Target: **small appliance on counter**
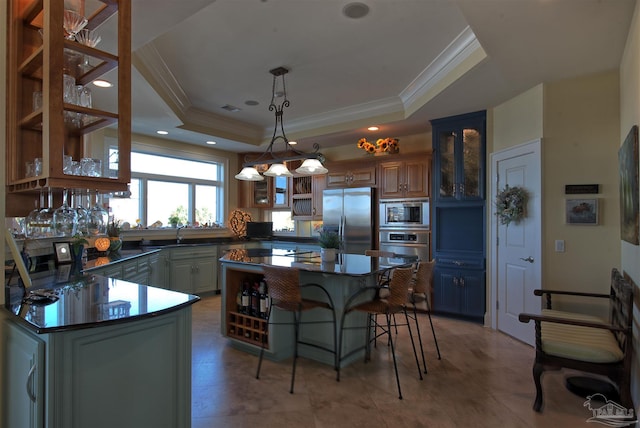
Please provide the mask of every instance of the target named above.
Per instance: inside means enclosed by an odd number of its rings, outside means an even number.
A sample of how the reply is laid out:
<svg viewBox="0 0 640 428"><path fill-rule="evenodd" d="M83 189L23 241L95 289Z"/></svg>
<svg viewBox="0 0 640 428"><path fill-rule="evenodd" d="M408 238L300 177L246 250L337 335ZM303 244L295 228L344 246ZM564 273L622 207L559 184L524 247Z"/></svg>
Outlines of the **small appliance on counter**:
<svg viewBox="0 0 640 428"><path fill-rule="evenodd" d="M268 240L273 239L273 222L246 222L246 239L263 240Z"/></svg>

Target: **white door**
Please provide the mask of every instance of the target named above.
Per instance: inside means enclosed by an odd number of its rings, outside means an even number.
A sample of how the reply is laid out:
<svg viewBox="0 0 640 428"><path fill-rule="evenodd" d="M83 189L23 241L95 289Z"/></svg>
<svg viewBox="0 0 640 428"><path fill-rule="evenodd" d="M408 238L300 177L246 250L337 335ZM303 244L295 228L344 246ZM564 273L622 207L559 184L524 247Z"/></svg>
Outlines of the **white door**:
<svg viewBox="0 0 640 428"><path fill-rule="evenodd" d="M541 287L541 167L540 140L522 145L492 155L493 163L493 171L497 171L498 175L492 186L492 201L495 201L496 194L507 185L523 187L527 191L528 197L525 216L520 222L503 225L494 214L492 218L492 234L495 238L494 264L492 289L492 297L497 300L493 313L494 327L526 343L533 345L535 341L534 326L531 322L527 324L522 323L517 319L521 312L540 314L540 298L533 295L533 290Z"/></svg>

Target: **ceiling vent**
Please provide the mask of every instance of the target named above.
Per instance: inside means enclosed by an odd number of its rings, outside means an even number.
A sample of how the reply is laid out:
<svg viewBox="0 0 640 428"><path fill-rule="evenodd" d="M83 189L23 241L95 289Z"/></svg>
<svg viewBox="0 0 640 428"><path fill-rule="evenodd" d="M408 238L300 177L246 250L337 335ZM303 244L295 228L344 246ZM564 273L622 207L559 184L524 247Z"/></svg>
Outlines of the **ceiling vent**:
<svg viewBox="0 0 640 428"><path fill-rule="evenodd" d="M241 111L241 109L232 105L227 104L223 106L222 105L222 109L226 110L230 112L237 112Z"/></svg>

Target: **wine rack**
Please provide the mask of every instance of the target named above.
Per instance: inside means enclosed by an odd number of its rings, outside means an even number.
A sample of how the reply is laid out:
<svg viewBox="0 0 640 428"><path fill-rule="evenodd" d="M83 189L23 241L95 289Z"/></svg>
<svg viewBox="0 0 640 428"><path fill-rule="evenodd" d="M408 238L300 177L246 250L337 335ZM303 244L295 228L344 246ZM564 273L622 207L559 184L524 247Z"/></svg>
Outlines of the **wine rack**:
<svg viewBox="0 0 640 428"><path fill-rule="evenodd" d="M265 348L269 349L268 330L265 331L267 323L267 320L236 312L229 312L227 315L227 335L235 339L259 346L262 346L263 338L265 343Z"/></svg>
<svg viewBox="0 0 640 428"><path fill-rule="evenodd" d="M222 303L226 306L226 326L224 331L227 337L254 345L258 346L262 346L263 336L265 341L265 348L269 350L269 341L267 323L267 319L262 318L239 312L240 299L239 294L243 288L244 283L254 284L263 280L263 274L250 271L231 269L227 269L226 288L227 288L226 301Z"/></svg>

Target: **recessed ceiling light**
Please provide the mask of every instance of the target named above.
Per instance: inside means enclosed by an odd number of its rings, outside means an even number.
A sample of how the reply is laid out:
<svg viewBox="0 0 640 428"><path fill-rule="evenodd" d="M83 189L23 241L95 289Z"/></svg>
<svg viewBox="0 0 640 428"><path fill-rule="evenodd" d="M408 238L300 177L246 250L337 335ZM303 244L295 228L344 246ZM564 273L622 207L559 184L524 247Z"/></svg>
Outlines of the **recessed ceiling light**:
<svg viewBox="0 0 640 428"><path fill-rule="evenodd" d="M295 141L289 141L287 142L291 145L295 145L298 143Z"/></svg>
<svg viewBox="0 0 640 428"><path fill-rule="evenodd" d="M206 144L210 145L214 145L217 143L214 141L206 141Z"/></svg>
<svg viewBox="0 0 640 428"><path fill-rule="evenodd" d="M167 135L168 133L168 131L160 130L156 131L157 133L158 134L163 135Z"/></svg>
<svg viewBox="0 0 640 428"><path fill-rule="evenodd" d="M379 130L379 127L375 126L372 126L367 128L369 131L375 131Z"/></svg>
<svg viewBox="0 0 640 428"><path fill-rule="evenodd" d="M345 5L342 11L345 16L352 19L359 19L365 17L369 12L369 6L363 3L357 2L353 2Z"/></svg>
<svg viewBox="0 0 640 428"><path fill-rule="evenodd" d="M259 102L254 100L247 100L246 102L245 100L245 105L251 106L255 106L259 105Z"/></svg>
<svg viewBox="0 0 640 428"><path fill-rule="evenodd" d="M112 87L114 85L110 82L105 80L99 79L95 80L93 82L94 85L99 87L106 88Z"/></svg>

